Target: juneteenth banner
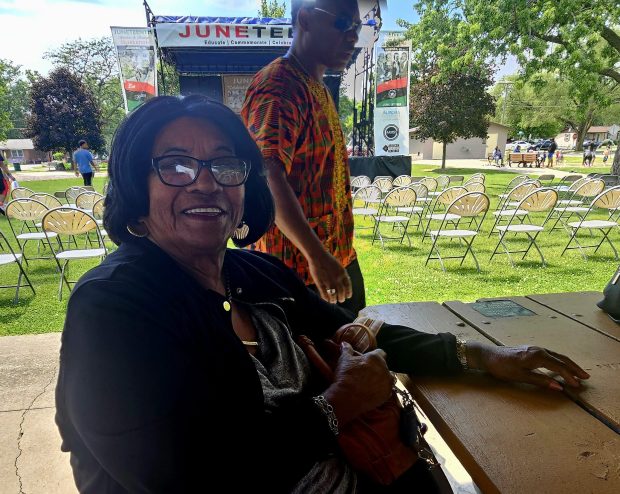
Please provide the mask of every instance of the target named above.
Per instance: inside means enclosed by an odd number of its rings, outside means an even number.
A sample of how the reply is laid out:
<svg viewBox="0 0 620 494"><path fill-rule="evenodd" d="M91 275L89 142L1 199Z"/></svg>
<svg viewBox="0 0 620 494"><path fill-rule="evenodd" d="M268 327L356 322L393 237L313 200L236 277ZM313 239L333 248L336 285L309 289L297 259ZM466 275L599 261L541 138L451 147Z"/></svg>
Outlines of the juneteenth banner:
<svg viewBox="0 0 620 494"><path fill-rule="evenodd" d="M162 22L155 26L159 48L180 47L246 47L291 46L293 37L293 29L291 25L273 25L195 22L196 23ZM374 25L363 25L356 47L369 46L374 40Z"/></svg>
<svg viewBox="0 0 620 494"><path fill-rule="evenodd" d="M410 46L402 45L402 33L396 32L382 32L376 47L376 90L374 118L375 152L376 156L405 155L409 154L409 122Z"/></svg>
<svg viewBox="0 0 620 494"><path fill-rule="evenodd" d="M126 112L130 112L149 99L157 96L157 81L155 63L155 49L153 35L150 28L111 27L112 35L116 48L121 77L121 82Z"/></svg>

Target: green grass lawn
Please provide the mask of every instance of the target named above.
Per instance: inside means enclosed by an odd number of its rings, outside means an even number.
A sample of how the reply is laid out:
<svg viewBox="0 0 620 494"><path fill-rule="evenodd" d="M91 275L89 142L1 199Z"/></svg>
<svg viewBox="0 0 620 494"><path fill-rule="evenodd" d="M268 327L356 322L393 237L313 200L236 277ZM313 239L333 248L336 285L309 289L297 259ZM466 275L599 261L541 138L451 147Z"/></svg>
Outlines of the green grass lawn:
<svg viewBox="0 0 620 494"><path fill-rule="evenodd" d="M497 240L497 235L488 238L491 218L487 217L483 231L473 244L483 271L477 274L472 259L468 258L462 268L457 261L447 261L447 273L442 271L438 261L432 261L428 266L424 265L430 246L429 238L422 244L421 234L412 229L412 247L391 242L383 250L378 242L371 246L371 230L357 230L355 243L366 284L368 305L417 301L438 301L455 300L472 301L478 298L602 289L618 266L608 245L584 262L577 250L559 257L568 237L564 230L541 234L539 242L548 263L547 268L541 268L536 253L531 251L526 261L519 261L516 268L512 268L505 255L498 256L490 263L489 258ZM26 269L37 290L36 297L27 289L22 290L19 305L12 305L13 290L0 290L0 335L28 334L58 331L62 329L68 294L65 289L63 300L57 300L58 276L53 261L32 261ZM515 174L510 172L495 170L482 170L487 176L487 191L492 199L491 208L495 207L498 196ZM76 179L26 182L20 184L36 191L54 192L76 184ZM94 261L76 261L70 264L70 278L75 279L98 263ZM440 170L434 165L413 165L413 176L439 174ZM3 266L1 271L2 283L13 282L17 275L16 267ZM446 170L447 174L469 176L478 170L451 168ZM10 236L7 220L0 215L0 230ZM95 189L101 191L105 178L95 178ZM371 220L356 219L358 226L371 226ZM620 245L620 231L612 233L612 238Z"/></svg>

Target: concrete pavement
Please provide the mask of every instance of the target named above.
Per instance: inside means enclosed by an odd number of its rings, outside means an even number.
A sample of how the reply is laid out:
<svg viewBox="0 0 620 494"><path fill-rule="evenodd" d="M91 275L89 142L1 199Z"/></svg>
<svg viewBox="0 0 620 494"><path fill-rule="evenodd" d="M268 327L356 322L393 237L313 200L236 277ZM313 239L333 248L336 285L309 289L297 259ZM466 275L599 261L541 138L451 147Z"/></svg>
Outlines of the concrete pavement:
<svg viewBox="0 0 620 494"><path fill-rule="evenodd" d="M54 422L54 391L57 377L60 333L50 333L38 335L0 337L0 493L5 494L77 494L69 462L69 455L60 451L60 437Z"/></svg>

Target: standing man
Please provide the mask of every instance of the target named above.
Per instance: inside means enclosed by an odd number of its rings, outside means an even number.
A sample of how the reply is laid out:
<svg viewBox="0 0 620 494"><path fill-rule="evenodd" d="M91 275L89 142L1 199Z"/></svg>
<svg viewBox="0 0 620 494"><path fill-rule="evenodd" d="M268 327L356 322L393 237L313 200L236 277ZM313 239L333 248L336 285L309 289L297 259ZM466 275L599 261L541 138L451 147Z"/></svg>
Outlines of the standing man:
<svg viewBox="0 0 620 494"><path fill-rule="evenodd" d="M364 282L353 245L353 218L349 168L346 147L336 107L329 91L323 83L323 77L327 69L343 71L351 59L362 25L356 0L292 0L292 16L294 27L293 43L287 55L274 61L257 74L248 90L241 115L263 153L268 181L276 206L276 223L254 247L259 250L276 256L297 272L301 278L327 301L340 304L355 314L365 306Z"/></svg>
<svg viewBox="0 0 620 494"><path fill-rule="evenodd" d="M548 149L548 166L549 168L553 168L554 160L555 153L557 149L557 144L554 138L552 138L552 141Z"/></svg>
<svg viewBox="0 0 620 494"><path fill-rule="evenodd" d="M73 158L76 168L75 172L76 176L82 175L84 184L86 186L92 186L92 180L94 173L94 159L92 153L88 149L89 147L87 141L81 139L78 143L78 149L74 152Z"/></svg>

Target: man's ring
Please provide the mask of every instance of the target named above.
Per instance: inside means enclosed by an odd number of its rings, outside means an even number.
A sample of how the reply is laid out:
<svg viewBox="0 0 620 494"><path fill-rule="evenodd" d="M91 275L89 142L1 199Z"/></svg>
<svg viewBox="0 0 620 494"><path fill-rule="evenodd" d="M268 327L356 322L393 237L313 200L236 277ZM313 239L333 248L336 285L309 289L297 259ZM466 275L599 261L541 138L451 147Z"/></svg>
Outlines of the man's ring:
<svg viewBox="0 0 620 494"><path fill-rule="evenodd" d="M326 290L329 295L335 295L336 293L336 289L328 289Z"/></svg>

